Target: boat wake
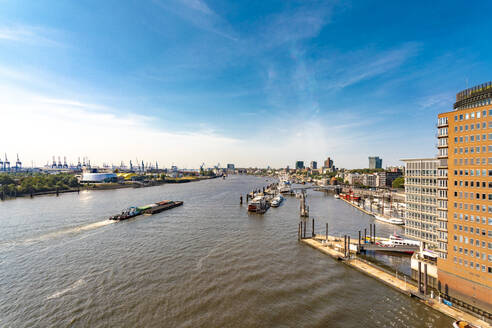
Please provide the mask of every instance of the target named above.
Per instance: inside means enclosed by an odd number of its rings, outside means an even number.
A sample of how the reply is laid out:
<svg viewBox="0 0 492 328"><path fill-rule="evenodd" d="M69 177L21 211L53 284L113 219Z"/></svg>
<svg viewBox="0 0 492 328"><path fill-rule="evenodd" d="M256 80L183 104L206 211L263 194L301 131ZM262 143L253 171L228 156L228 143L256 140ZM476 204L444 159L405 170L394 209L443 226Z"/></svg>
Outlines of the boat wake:
<svg viewBox="0 0 492 328"><path fill-rule="evenodd" d="M74 283L69 287L60 291L56 292L53 294L47 297L46 300L48 300L58 298L66 294L71 291L75 290L85 285L86 284L85 280L81 279L80 279Z"/></svg>
<svg viewBox="0 0 492 328"><path fill-rule="evenodd" d="M13 246L26 246L37 243L42 242L53 239L62 237L67 235L76 234L86 231L94 230L108 225L116 222L110 219L101 221L76 227L64 229L34 237L16 241L9 241L4 243L0 246L12 247Z"/></svg>

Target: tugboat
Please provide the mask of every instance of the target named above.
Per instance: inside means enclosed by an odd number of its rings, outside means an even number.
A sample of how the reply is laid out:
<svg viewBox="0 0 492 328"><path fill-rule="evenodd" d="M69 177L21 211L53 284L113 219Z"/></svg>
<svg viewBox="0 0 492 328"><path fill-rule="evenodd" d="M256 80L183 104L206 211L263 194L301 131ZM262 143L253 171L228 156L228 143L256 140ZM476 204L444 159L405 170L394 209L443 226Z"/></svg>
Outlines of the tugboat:
<svg viewBox="0 0 492 328"><path fill-rule="evenodd" d="M110 216L110 220L115 220L119 221L129 219L136 216L140 215L142 213L141 210L136 207L131 207L122 211L122 213L111 217Z"/></svg>

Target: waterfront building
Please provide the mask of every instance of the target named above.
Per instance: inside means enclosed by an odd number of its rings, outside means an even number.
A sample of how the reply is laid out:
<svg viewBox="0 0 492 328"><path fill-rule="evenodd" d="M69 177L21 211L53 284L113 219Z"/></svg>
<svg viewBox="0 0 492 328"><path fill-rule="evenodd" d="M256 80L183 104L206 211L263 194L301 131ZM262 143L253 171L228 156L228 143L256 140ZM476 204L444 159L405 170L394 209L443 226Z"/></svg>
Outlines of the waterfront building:
<svg viewBox="0 0 492 328"><path fill-rule="evenodd" d="M372 156L374 157L369 157L369 169L378 169L382 168L382 159L377 156Z"/></svg>
<svg viewBox="0 0 492 328"><path fill-rule="evenodd" d="M80 181L82 183L100 183L117 182L118 178L116 174L114 173L102 173L95 171L87 171L82 174L82 177Z"/></svg>
<svg viewBox="0 0 492 328"><path fill-rule="evenodd" d="M438 190L439 247L442 251L438 263L439 290L445 297L462 302L492 314L492 165L492 82L461 91L457 95L453 111L438 114L438 157L439 161Z"/></svg>
<svg viewBox="0 0 492 328"><path fill-rule="evenodd" d="M394 180L403 175L404 174L400 171L385 171L381 172L376 172L377 177L377 181L376 186L379 187L391 187Z"/></svg>
<svg viewBox="0 0 492 328"><path fill-rule="evenodd" d="M304 169L304 162L302 161L296 161L295 166L296 170L299 169Z"/></svg>
<svg viewBox="0 0 492 328"><path fill-rule="evenodd" d="M377 175L375 174L363 174L362 177L362 184L366 186L372 187L376 187L377 179Z"/></svg>
<svg viewBox="0 0 492 328"><path fill-rule="evenodd" d="M358 184L362 185L363 183L363 175L358 173L347 173L344 178L346 182L350 185L354 185Z"/></svg>
<svg viewBox="0 0 492 328"><path fill-rule="evenodd" d="M317 170L317 162L315 161L311 161L310 166L311 169L313 170Z"/></svg>
<svg viewBox="0 0 492 328"><path fill-rule="evenodd" d="M227 164L227 170L234 170L235 169L235 165L233 164Z"/></svg>
<svg viewBox="0 0 492 328"><path fill-rule="evenodd" d="M438 160L434 158L427 158L425 159L408 159L402 160L406 163L405 174L405 204L406 208L405 219L405 235L411 238L424 242L427 248L437 250L438 248L438 231L437 208L437 194Z"/></svg>

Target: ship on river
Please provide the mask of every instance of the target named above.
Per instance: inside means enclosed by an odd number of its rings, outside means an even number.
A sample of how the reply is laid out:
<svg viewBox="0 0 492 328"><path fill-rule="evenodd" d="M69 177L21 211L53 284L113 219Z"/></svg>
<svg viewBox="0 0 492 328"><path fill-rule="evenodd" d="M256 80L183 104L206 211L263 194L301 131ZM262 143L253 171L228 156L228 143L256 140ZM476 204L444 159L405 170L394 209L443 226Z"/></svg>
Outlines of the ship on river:
<svg viewBox="0 0 492 328"><path fill-rule="evenodd" d="M113 216L108 219L120 221L132 218L142 214L150 215L158 213L176 207L183 205L183 201L175 201L165 200L160 202L138 207L131 207L124 210L119 214Z"/></svg>

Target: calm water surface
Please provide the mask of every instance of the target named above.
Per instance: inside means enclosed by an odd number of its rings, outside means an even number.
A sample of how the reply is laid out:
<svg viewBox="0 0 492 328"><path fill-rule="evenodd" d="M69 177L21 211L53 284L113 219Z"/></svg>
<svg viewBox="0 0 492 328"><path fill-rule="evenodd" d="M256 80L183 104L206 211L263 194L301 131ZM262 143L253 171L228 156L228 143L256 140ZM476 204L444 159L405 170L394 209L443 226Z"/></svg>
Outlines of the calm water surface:
<svg viewBox="0 0 492 328"><path fill-rule="evenodd" d="M309 247L297 243L298 199L288 196L280 208L272 208L264 215L248 215L245 206L239 206L239 195L267 184L266 179L246 176L230 176L227 180L218 179L193 183L107 191L94 191L0 202L0 327L219 327L450 327L450 319ZM308 199L312 214L322 234L325 223L329 223L331 234L351 233L353 237L375 220L339 200L320 192L311 191ZM184 206L152 216L144 216L124 222L114 223L105 219L128 206L152 203L163 199L184 200ZM403 268L409 259L385 256L382 261ZM379 236L395 232L393 226L376 223Z"/></svg>

